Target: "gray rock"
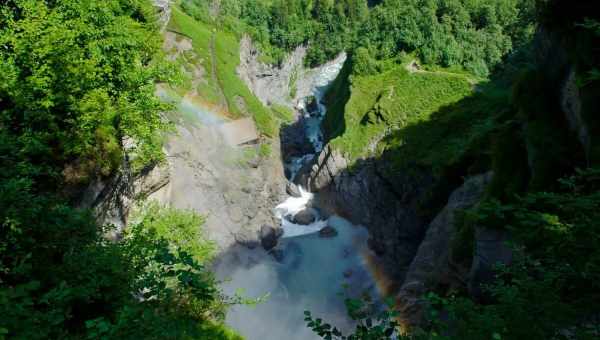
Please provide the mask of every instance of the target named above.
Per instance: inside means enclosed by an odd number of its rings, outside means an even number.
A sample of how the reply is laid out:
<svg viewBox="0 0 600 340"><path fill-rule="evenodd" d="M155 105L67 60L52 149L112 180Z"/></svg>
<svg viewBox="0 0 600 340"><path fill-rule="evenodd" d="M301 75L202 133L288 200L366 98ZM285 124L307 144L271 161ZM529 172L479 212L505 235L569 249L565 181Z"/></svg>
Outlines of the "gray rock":
<svg viewBox="0 0 600 340"><path fill-rule="evenodd" d="M254 249L258 247L261 243L259 239L259 235L255 232L248 230L244 229L234 234L234 238L236 242L237 243L249 249Z"/></svg>
<svg viewBox="0 0 600 340"><path fill-rule="evenodd" d="M479 175L469 179L459 188L452 193L447 204L431 223L414 259L411 263L405 279L397 295L400 316L405 323L410 326L419 325L422 320L423 312L426 302L421 298L425 292L440 283L449 284L450 277L453 277L449 260L450 242L455 230L454 221L456 210L465 209L477 204L481 198L487 185L491 179L491 172L483 175Z"/></svg>
<svg viewBox="0 0 600 340"><path fill-rule="evenodd" d="M319 237L324 238L332 238L337 236L338 234L337 230L334 228L330 226L326 226L319 231Z"/></svg>
<svg viewBox="0 0 600 340"><path fill-rule="evenodd" d="M153 4L157 10L159 15L159 20L158 20L160 24L162 29L164 29L169 21L170 20L171 12L171 2L173 1L167 0L153 0Z"/></svg>
<svg viewBox="0 0 600 340"><path fill-rule="evenodd" d="M276 228L267 225L263 225L260 230L260 240L261 244L265 250L269 251L277 246L278 240L283 234L283 230L280 228Z"/></svg>
<svg viewBox="0 0 600 340"><path fill-rule="evenodd" d="M477 228L475 234L475 252L470 274L469 289L470 295L476 300L483 302L491 299L482 288L485 284L492 283L495 279L495 266L499 264L509 265L512 261L512 250L507 243L510 239L507 231L479 228Z"/></svg>
<svg viewBox="0 0 600 340"><path fill-rule="evenodd" d="M299 188L296 184L289 182L286 185L286 193L293 197L301 197L301 194Z"/></svg>
<svg viewBox="0 0 600 340"><path fill-rule="evenodd" d="M408 171L389 173L390 163L385 156L356 161L350 170L348 161L342 153L328 145L309 163L302 167L294 179L295 183L315 193L314 204L326 214L336 214L342 216L355 224L363 225L369 229L369 247L379 255L383 269L391 280L402 280L412 260L425 233L429 217L417 213L416 207L420 201L426 198L435 182L433 178L425 169L414 169L418 176Z"/></svg>
<svg viewBox="0 0 600 340"><path fill-rule="evenodd" d="M311 115L318 113L319 109L317 101L315 97L314 96L310 96L306 98L305 99L307 112Z"/></svg>
<svg viewBox="0 0 600 340"><path fill-rule="evenodd" d="M296 214L293 218L292 222L296 224L303 225L308 225L314 222L315 222L316 218L314 211L313 211L309 209L304 209Z"/></svg>

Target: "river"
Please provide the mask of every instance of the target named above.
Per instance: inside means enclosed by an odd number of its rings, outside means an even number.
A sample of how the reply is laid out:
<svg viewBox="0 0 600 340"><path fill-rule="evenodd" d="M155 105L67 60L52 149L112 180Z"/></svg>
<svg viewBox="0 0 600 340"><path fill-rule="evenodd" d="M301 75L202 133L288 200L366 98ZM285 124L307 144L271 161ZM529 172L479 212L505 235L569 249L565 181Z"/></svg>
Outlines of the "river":
<svg viewBox="0 0 600 340"><path fill-rule="evenodd" d="M226 318L227 323L248 340L287 339L291 340L320 339L305 325L304 310L310 310L314 316L332 323L343 331L350 331L355 324L348 317L344 301L345 297L378 296L377 286L369 268L368 261L372 256L367 246L368 233L365 228L353 225L339 216L320 216L318 207L311 206L313 195L301 189L301 197L289 197L274 208L273 212L279 219L284 232L277 247L268 253L261 248L249 249L239 246L231 248L218 259L216 267L217 277L223 282L222 287L227 296L239 293L248 298L264 297L263 301L255 306L237 305L230 308ZM344 59L339 62L326 68L315 82L314 93L319 108L314 112L303 112L299 119L304 119L304 133L312 145L315 153L310 153L294 158L288 165L292 179L300 167L323 148L323 135L321 131L321 122L325 114L324 93L341 69ZM307 226L291 223L295 214L307 208L315 214L315 221ZM332 227L338 232L336 237L321 237L318 231L327 226ZM301 111L307 107L302 101L299 105Z"/></svg>

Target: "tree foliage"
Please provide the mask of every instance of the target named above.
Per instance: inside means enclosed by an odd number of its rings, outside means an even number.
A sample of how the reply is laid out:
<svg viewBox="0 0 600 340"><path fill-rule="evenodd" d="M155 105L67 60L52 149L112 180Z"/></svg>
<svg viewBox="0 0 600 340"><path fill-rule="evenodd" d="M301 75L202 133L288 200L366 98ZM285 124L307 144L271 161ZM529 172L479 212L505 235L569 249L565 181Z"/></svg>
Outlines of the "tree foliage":
<svg viewBox="0 0 600 340"><path fill-rule="evenodd" d="M61 0L53 1L13 0L0 3L0 338L36 339L133 338L230 338L235 336L221 324L225 302L205 264L212 250L201 234L202 219L192 214L151 205L142 212L138 222L127 233L123 242L109 242L103 236L109 230L97 225L90 211L75 208L71 200L78 187L99 176L107 176L117 171L127 153L134 166L141 167L162 158L161 135L167 127L160 114L163 107L154 95L155 82L170 80L175 75L161 57L161 40L154 22L154 11L148 1L123 1Z"/></svg>
<svg viewBox="0 0 600 340"><path fill-rule="evenodd" d="M478 1L456 0L386 0L370 7L368 0L346 0L340 1L318 0L286 0L266 1L244 0L228 0L219 2L223 8L232 3L238 4L240 11L221 11L221 16L237 16L247 26L243 29L249 32L267 54L278 60L288 51L302 44L308 44L307 65L321 64L343 50L352 50L359 47L367 48L377 59L391 58L400 51L415 52L426 63L447 66L461 66L478 75L486 76L495 65L514 48L528 42L533 32L534 0L519 1L513 0ZM210 0L186 0L183 5L200 18L210 18L207 12L215 2Z"/></svg>
<svg viewBox="0 0 600 340"><path fill-rule="evenodd" d="M168 80L174 75L159 56L161 40L154 23L152 7L145 1L59 1L43 2L26 0L5 2L0 8L3 18L0 27L0 67L2 71L0 90L0 124L5 132L20 142L22 157L63 166L69 181L80 182L94 175L107 176L120 165L123 144L129 139L137 157L137 165L162 159L160 133L166 125L159 115L160 103L154 95L155 81Z"/></svg>

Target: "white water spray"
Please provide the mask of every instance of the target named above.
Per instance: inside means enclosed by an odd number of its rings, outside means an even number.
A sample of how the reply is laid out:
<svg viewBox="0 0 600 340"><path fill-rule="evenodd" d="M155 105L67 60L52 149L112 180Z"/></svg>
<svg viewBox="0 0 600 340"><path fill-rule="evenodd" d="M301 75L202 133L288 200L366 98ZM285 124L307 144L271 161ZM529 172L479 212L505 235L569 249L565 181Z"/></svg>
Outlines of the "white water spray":
<svg viewBox="0 0 600 340"><path fill-rule="evenodd" d="M307 208L314 195L300 187L299 186L300 197L290 197L280 204L274 209L275 216L280 219L282 228L284 232L282 238L288 238L312 234L318 232L323 228L327 226L327 221L319 219L318 213L313 209ZM315 215L315 222L308 225L301 225L291 222L296 214L307 209L312 210Z"/></svg>

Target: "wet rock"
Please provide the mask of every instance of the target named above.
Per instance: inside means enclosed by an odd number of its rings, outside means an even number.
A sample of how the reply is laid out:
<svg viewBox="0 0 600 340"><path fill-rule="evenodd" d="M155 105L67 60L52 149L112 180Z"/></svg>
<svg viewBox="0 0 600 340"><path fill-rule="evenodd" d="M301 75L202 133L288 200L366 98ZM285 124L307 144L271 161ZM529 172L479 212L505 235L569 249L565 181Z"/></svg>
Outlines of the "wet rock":
<svg viewBox="0 0 600 340"><path fill-rule="evenodd" d="M422 297L427 291L432 289L439 284L451 285L455 277L463 277L456 266L451 264L451 241L456 229L455 224L455 217L457 212L474 206L479 202L492 178L492 173L487 173L468 178L465 183L451 194L446 205L438 214L430 224L426 234L408 270L404 281L397 295L400 317L406 325L419 326L423 320L425 307L427 303ZM481 255L492 256L496 253L495 247L489 252L482 252ZM490 235L490 239L497 245L496 238ZM485 271L481 270L476 273Z"/></svg>
<svg viewBox="0 0 600 340"><path fill-rule="evenodd" d="M271 226L267 225L263 225L260 230L260 242L264 249L268 251L276 247L278 240L283 234L283 230L280 228L275 228Z"/></svg>
<svg viewBox="0 0 600 340"><path fill-rule="evenodd" d="M314 96L310 96L305 99L306 105L306 109L307 111L311 116L319 113L319 109L317 101L315 97Z"/></svg>
<svg viewBox="0 0 600 340"><path fill-rule="evenodd" d="M259 239L259 235L255 232L253 232L249 230L244 229L234 234L234 238L236 242L237 243L249 249L254 249L258 247L261 243Z"/></svg>
<svg viewBox="0 0 600 340"><path fill-rule="evenodd" d="M283 249L279 248L273 248L269 253L277 262L282 263L285 258L285 253Z"/></svg>
<svg viewBox="0 0 600 340"><path fill-rule="evenodd" d="M495 269L496 265L500 264L507 265L511 265L513 254L512 249L509 245L510 238L508 232L501 230L497 230L481 228L476 228L475 237L475 252L470 274L469 289L470 295L477 301L485 303L491 301L491 296L482 288L487 284L492 283L495 279L497 273Z"/></svg>
<svg viewBox="0 0 600 340"><path fill-rule="evenodd" d="M301 225L308 225L316 221L316 217L314 212L308 209L304 209L296 214L293 218L293 223Z"/></svg>
<svg viewBox="0 0 600 340"><path fill-rule="evenodd" d="M338 234L337 230L334 228L330 226L326 226L319 231L319 236L322 238L332 238L337 236Z"/></svg>
<svg viewBox="0 0 600 340"><path fill-rule="evenodd" d="M289 182L286 185L286 191L290 196L298 198L299 197L301 197L301 193L299 188L296 184Z"/></svg>

